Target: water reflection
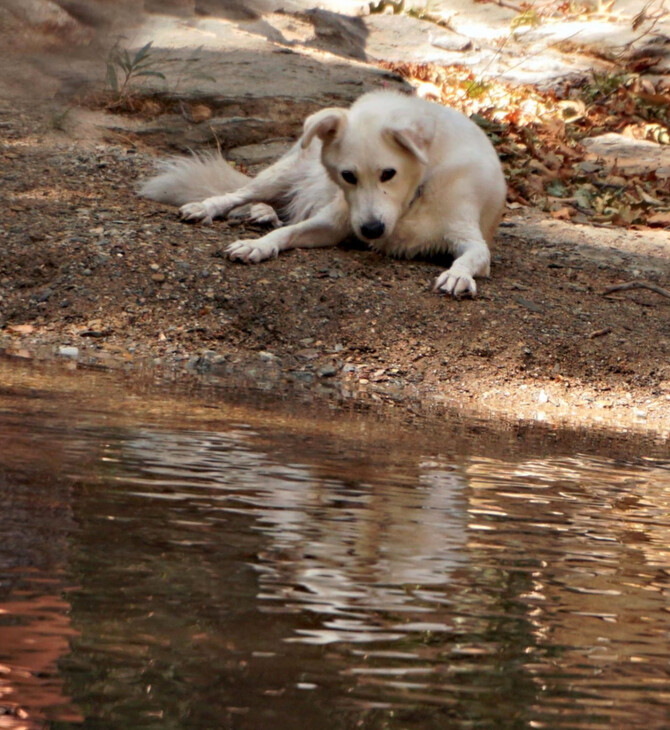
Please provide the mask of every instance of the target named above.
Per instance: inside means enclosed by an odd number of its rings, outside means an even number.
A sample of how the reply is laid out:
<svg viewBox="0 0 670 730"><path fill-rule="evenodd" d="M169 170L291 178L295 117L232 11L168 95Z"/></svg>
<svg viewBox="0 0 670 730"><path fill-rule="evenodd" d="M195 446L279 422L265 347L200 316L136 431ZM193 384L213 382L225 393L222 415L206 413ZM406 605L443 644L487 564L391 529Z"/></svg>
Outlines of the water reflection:
<svg viewBox="0 0 670 730"><path fill-rule="evenodd" d="M1 519L0 524L0 728L11 730L28 730L33 727L33 715L48 717L55 715L73 720L79 720L79 714L72 708L63 686L64 681L57 671L57 661L69 651L69 638L75 635L68 616L69 605L63 596L70 586L65 571L68 548L68 534L72 527L68 488L52 476L61 463L57 453L47 453L37 460L33 440L17 438L14 432L4 432L1 439L0 476ZM3 467L3 461L27 465L9 470Z"/></svg>
<svg viewBox="0 0 670 730"><path fill-rule="evenodd" d="M427 630L424 621L404 622L391 632L379 613L423 614L432 610L414 592L426 586L442 585L465 559L466 506L463 494L464 479L454 468L435 462L426 462L408 472L369 473L362 478L356 469L365 469L363 464L281 464L249 448L250 433L243 439L233 432L219 437L195 434L183 435L148 433L128 444L121 461L137 463L141 477L125 477L128 483L144 487L156 478L165 486L167 477L171 492L161 496L177 502L191 497L210 514L236 512L254 518L255 528L263 534L263 545L253 566L259 574L261 612L307 610L326 618L318 628L300 629L286 640L317 643L395 639L408 632ZM134 495L153 499L156 492L138 492ZM430 623L433 631L443 624Z"/></svg>
<svg viewBox="0 0 670 730"><path fill-rule="evenodd" d="M215 430L109 427L103 420L64 432L44 423L14 421L0 429L0 437L12 448L0 450L1 486L7 516L0 523L0 709L0 728L260 728L275 723L284 728L556 728L667 727L670 723L670 672L667 655L670 566L668 554L670 464L660 461L621 462L590 456L522 457L454 453L448 443L432 443L420 434L387 443L332 443L228 422Z"/></svg>

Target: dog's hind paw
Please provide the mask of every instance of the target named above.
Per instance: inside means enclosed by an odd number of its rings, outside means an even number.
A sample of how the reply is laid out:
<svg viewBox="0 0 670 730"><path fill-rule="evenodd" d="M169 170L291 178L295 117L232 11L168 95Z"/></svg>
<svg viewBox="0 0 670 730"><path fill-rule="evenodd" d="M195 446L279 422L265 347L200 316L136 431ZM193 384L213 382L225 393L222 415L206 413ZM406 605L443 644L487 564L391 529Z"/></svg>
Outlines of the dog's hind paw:
<svg viewBox="0 0 670 730"><path fill-rule="evenodd" d="M200 222L204 225L211 225L213 221L213 213L209 208L204 201L202 202L189 203L184 205L180 208L180 216L184 221Z"/></svg>
<svg viewBox="0 0 670 730"><path fill-rule="evenodd" d="M245 207L230 214L229 218L235 221L241 222L246 221L250 223L262 226L276 228L281 227L283 224L276 212L270 205L263 203L259 203Z"/></svg>
<svg viewBox="0 0 670 730"><path fill-rule="evenodd" d="M249 218L250 222L261 225L266 225L274 227L280 227L282 223L275 210L271 206L264 203L258 203L251 206L249 212Z"/></svg>
<svg viewBox="0 0 670 730"><path fill-rule="evenodd" d="M476 296L477 288L474 278L467 274L450 269L441 273L437 278L435 282L434 289L438 291L443 292L457 298L467 296L472 297Z"/></svg>
<svg viewBox="0 0 670 730"><path fill-rule="evenodd" d="M239 261L245 263L258 263L264 260L276 257L279 251L278 247L261 239L254 240L238 240L229 245L226 249L226 253L231 260Z"/></svg>

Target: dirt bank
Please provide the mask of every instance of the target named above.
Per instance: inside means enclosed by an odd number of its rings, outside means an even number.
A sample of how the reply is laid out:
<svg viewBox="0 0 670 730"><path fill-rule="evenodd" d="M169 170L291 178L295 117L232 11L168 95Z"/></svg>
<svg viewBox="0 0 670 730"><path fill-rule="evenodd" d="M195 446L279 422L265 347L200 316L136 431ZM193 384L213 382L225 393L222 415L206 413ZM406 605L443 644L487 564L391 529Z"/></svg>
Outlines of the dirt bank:
<svg viewBox="0 0 670 730"><path fill-rule="evenodd" d="M606 423L667 434L670 426L670 299L644 288L604 295L606 288L634 277L636 266L667 267L667 245L659 239L659 257L624 250L612 265L604 246L600 258L586 255L594 247L566 234L560 223L531 213L510 212L498 235L491 280L482 282L478 299L457 301L436 295L430 285L446 261L393 261L369 251L352 248L292 252L257 267L230 263L221 254L228 241L260 232L224 221L209 229L184 225L171 210L133 197L134 182L151 169L153 157L136 142L110 141L83 146L54 132L49 116L34 109L3 112L2 177L8 203L0 229L3 254L0 263L0 349L18 358L56 357L79 366L130 367L148 365L164 370L232 379L247 385L285 393L299 387L332 399L386 402L398 408L448 404L507 417ZM635 235L649 247L645 231Z"/></svg>
<svg viewBox="0 0 670 730"><path fill-rule="evenodd" d="M198 51L204 82L177 95L184 62L176 61L177 77L166 82L173 90L140 103L133 118L90 111L63 100L56 76L76 85L63 68L48 77L44 65L21 66L24 88L33 83L39 103L23 92L0 106L0 180L5 204L0 229L0 350L13 358L56 358L71 367L150 368L179 376L211 378L290 395L298 390L332 400L418 410L449 405L488 415L580 424L597 423L652 432L666 439L670 431L670 297L670 235L665 228L595 226L573 198L558 198L548 206L554 216L512 202L493 251L492 279L481 282L478 299L456 301L434 294L431 283L448 261L394 261L357 247L291 252L257 267L231 263L222 256L227 242L262 232L235 222L217 222L211 229L185 225L172 210L134 197L135 182L151 172L156 157L170 150L221 141L230 156L253 172L285 149L305 113L327 103L346 103L368 88L403 84L379 67L310 47L311 20L273 15L280 40L264 37L267 28L203 21L162 25L155 19L143 31L150 39L181 32L181 41L195 45L212 36L211 48ZM662 157L655 157L653 182L637 171L617 173L644 224L649 211L663 209ZM102 60L86 58L75 69L83 80L106 68ZM523 182L548 172L534 161L530 176L518 169L512 186L524 195ZM610 286L643 281L661 289L637 288L606 293ZM609 153L595 150L588 164L596 170ZM271 144L255 144L270 135Z"/></svg>

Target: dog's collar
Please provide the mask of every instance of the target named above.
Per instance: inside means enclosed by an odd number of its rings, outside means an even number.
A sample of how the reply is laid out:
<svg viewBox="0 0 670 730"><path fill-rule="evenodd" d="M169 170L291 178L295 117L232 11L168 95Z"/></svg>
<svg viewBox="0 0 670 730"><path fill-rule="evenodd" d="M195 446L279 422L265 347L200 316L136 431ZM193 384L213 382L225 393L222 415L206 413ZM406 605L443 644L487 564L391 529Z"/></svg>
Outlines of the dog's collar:
<svg viewBox="0 0 670 730"><path fill-rule="evenodd" d="M425 183L421 183L416 189L414 195L409 204L408 208L411 208L416 202L423 194L424 188Z"/></svg>

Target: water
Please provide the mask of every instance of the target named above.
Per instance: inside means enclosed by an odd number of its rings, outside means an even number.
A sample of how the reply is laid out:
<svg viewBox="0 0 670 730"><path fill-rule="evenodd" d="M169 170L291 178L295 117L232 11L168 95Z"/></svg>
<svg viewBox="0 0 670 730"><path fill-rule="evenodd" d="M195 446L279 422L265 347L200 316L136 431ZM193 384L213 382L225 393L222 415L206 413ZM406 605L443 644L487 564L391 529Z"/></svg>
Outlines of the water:
<svg viewBox="0 0 670 730"><path fill-rule="evenodd" d="M501 433L467 420L426 430L356 417L300 416L254 408L209 410L193 405L194 419L180 416L186 409L166 395L161 413L133 410L120 394L60 397L28 385L7 390L0 402L0 729L69 728L307 729L568 728L670 727L670 464L643 444L601 441L586 451L584 437L530 431Z"/></svg>

